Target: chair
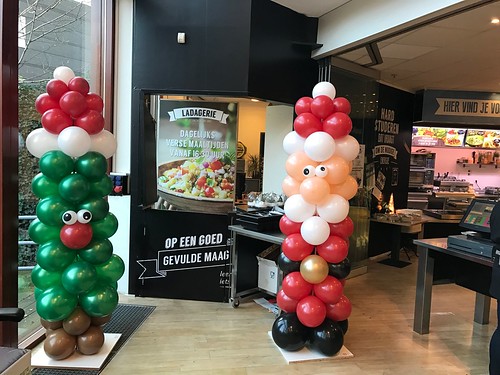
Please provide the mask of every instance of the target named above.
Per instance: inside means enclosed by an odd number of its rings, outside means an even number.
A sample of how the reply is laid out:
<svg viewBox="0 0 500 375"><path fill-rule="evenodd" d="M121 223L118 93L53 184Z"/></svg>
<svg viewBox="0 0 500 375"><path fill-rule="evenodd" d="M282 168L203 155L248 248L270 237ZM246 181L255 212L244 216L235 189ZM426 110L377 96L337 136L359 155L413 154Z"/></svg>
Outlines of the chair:
<svg viewBox="0 0 500 375"><path fill-rule="evenodd" d="M19 308L0 308L0 321L4 321L19 322L24 318L25 313L23 309Z"/></svg>

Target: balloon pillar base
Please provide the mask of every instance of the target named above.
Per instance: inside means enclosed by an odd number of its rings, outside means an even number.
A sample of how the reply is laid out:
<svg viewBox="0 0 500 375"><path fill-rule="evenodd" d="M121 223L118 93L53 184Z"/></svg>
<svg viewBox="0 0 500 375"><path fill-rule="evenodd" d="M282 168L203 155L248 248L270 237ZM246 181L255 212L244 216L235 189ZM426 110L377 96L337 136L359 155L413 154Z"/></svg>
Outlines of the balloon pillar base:
<svg viewBox="0 0 500 375"><path fill-rule="evenodd" d="M31 359L31 367L50 368L79 369L90 370L99 370L102 366L121 336L121 334L113 333L105 333L105 339L104 344L98 353L91 355L83 355L77 352L74 353L69 357L63 360L54 360L47 356L43 348L43 342L36 347L33 351Z"/></svg>
<svg viewBox="0 0 500 375"><path fill-rule="evenodd" d="M284 358L287 362L287 364L300 362L313 361L320 361L333 360L346 359L354 357L353 353L351 353L344 345L336 355L332 356L327 356L323 354L316 351L310 350L307 346L302 349L298 351L293 352L284 350L280 348L275 344L274 344L281 353ZM272 332L270 331L267 333L272 341Z"/></svg>

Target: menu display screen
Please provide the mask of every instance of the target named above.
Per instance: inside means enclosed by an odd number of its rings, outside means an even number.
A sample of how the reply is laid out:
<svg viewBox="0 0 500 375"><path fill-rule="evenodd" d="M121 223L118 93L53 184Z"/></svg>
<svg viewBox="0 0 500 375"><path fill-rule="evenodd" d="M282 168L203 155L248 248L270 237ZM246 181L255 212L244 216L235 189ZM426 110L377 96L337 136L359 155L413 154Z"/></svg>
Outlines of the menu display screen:
<svg viewBox="0 0 500 375"><path fill-rule="evenodd" d="M481 200L473 200L463 217L460 226L477 232L484 233L490 233L490 218L492 210L495 205L495 201Z"/></svg>
<svg viewBox="0 0 500 375"><path fill-rule="evenodd" d="M412 146L427 147L467 147L476 148L495 149L500 148L500 131L496 130L480 129L449 128L431 127L422 127L414 126L412 133Z"/></svg>

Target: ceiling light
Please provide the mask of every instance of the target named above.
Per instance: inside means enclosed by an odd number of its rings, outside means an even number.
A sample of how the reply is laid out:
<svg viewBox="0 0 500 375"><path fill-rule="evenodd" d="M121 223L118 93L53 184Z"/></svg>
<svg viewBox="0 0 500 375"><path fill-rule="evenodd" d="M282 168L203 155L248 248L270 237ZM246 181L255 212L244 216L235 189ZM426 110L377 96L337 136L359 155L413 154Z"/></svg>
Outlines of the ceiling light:
<svg viewBox="0 0 500 375"><path fill-rule="evenodd" d="M254 102L259 102L259 100L254 98L252 98L251 101Z"/></svg>
<svg viewBox="0 0 500 375"><path fill-rule="evenodd" d="M498 18L492 18L491 21L492 24L498 24L500 23L500 19Z"/></svg>

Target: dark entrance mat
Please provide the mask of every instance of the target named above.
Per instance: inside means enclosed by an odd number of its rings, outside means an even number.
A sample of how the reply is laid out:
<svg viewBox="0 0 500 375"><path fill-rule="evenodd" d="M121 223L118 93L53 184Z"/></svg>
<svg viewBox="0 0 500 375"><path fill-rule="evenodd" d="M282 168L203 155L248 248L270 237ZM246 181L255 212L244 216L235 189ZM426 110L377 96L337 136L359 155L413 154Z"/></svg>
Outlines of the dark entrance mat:
<svg viewBox="0 0 500 375"><path fill-rule="evenodd" d="M120 333L121 336L111 352L103 364L100 370L73 370L65 369L43 368L32 368L32 375L96 375L100 373L132 335L142 324L154 310L155 306L124 304L119 304L113 313L111 320L103 327L104 333Z"/></svg>

